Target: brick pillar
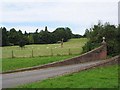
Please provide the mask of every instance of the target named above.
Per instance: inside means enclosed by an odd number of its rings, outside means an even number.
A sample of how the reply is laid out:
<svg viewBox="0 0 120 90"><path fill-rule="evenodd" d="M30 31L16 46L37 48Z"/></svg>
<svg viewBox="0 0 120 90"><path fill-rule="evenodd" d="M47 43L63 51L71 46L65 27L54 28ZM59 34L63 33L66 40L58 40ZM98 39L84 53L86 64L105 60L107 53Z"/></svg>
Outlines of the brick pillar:
<svg viewBox="0 0 120 90"><path fill-rule="evenodd" d="M105 41L105 37L103 37L103 39L102 43L103 49L101 54L101 58L104 59L108 58L107 57L107 43Z"/></svg>

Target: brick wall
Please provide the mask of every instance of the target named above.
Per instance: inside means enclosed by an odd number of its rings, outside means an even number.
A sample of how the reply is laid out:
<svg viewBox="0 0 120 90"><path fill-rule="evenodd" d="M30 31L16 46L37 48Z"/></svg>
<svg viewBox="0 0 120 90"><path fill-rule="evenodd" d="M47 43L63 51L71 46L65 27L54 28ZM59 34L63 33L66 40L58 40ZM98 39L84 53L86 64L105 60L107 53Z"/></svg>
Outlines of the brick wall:
<svg viewBox="0 0 120 90"><path fill-rule="evenodd" d="M84 67L85 68L80 68L75 70L71 72L67 72L68 75L69 73L71 73L69 74L74 73L86 70L94 68L106 66L113 65L119 65L120 63L119 64L120 60L120 55L113 57L105 60L99 63L98 63ZM118 69L118 71L119 71L119 70ZM66 74L66 73L65 72L65 74ZM64 75L64 74L63 73L63 75Z"/></svg>
<svg viewBox="0 0 120 90"><path fill-rule="evenodd" d="M62 66L67 65L76 64L80 63L93 61L106 59L107 55L107 49L105 44L103 45L102 45L99 47L95 49L93 49L93 50L79 56L69 59L63 61L55 62L41 66L41 68L54 67L58 66Z"/></svg>

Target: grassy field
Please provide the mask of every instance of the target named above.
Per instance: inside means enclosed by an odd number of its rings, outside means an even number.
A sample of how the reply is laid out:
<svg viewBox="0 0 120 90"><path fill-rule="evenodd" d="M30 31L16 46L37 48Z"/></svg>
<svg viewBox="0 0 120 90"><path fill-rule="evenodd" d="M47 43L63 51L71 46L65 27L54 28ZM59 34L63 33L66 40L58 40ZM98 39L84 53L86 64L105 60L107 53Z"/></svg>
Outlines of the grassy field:
<svg viewBox="0 0 120 90"><path fill-rule="evenodd" d="M67 55L71 53L72 54L80 54L82 51L82 46L84 46L84 45L87 41L87 39L86 38L83 38L79 39L72 39L67 42L64 43L63 47L62 49L60 44L47 44L39 45L41 44L37 45L26 45L24 49L22 49L18 46L12 46L2 47L2 58L11 58L12 56L12 50L13 52L14 57L32 57L32 50L33 52L33 56L43 56L58 55Z"/></svg>
<svg viewBox="0 0 120 90"><path fill-rule="evenodd" d="M87 41L87 39L86 38L82 38L80 39L72 39L69 41L64 43L64 47L62 48L61 49L60 44L50 44L46 45L48 44L40 45L26 45L24 50L23 48L22 51L18 46L14 46L4 47L2 48L2 52L3 56L2 61L2 71L14 70L22 68L30 67L34 66L41 65L53 62L58 61L64 60L75 56L80 54L82 51L82 47ZM13 49L14 55L15 57L19 57L19 58L10 58L11 56L11 52ZM30 59L31 54L31 50L33 50L34 57L31 57ZM54 54L52 57L48 55L51 55L51 47L53 51L53 55ZM69 49L70 48L71 55L68 55ZM43 57L38 57L38 56L42 56ZM21 57L26 57L24 58L20 58ZM46 56L48 57L45 57Z"/></svg>
<svg viewBox="0 0 120 90"><path fill-rule="evenodd" d="M2 61L2 71L14 70L17 69L29 67L40 65L41 65L53 62L57 61L61 61L75 56L77 55L69 55L67 56L54 56L50 57L52 56L46 57L41 57L27 58L4 58Z"/></svg>
<svg viewBox="0 0 120 90"><path fill-rule="evenodd" d="M52 79L53 78L45 80L40 82L39 80L39 82L35 82L30 84L22 85L24 86L19 86L19 88L117 88L118 86L118 66L116 65L112 66L109 66L98 68L93 69L84 71L81 72L68 75L62 76L57 77Z"/></svg>

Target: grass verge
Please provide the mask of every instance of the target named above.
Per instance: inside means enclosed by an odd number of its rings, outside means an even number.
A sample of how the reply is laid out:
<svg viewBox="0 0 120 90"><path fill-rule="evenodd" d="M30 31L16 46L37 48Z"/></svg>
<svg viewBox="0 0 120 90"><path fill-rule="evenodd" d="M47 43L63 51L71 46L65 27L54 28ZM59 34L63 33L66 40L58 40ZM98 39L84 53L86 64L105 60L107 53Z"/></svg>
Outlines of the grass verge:
<svg viewBox="0 0 120 90"><path fill-rule="evenodd" d="M20 88L91 88L89 89L94 88L117 88L118 86L118 66L116 65L112 65L114 66L108 66L96 68L89 70L84 71L77 73L67 75L63 76L60 76L55 78L44 80L40 82L40 81L29 84L28 84L21 86L17 87Z"/></svg>
<svg viewBox="0 0 120 90"><path fill-rule="evenodd" d="M2 72L9 71L10 70L14 70L22 68L31 67L41 65L46 64L57 61L61 61L66 59L71 58L75 56L78 56L76 55L69 55L67 56L55 56L41 57L27 58L3 58L2 61Z"/></svg>

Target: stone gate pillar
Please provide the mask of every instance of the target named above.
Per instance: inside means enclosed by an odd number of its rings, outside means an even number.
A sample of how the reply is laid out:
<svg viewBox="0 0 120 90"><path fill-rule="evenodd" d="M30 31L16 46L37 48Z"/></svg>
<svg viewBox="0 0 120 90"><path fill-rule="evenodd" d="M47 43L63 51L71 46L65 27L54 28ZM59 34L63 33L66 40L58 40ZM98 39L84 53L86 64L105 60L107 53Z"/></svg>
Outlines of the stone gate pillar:
<svg viewBox="0 0 120 90"><path fill-rule="evenodd" d="M101 55L101 58L106 59L107 57L107 43L105 41L105 37L103 37L102 45L103 47Z"/></svg>

